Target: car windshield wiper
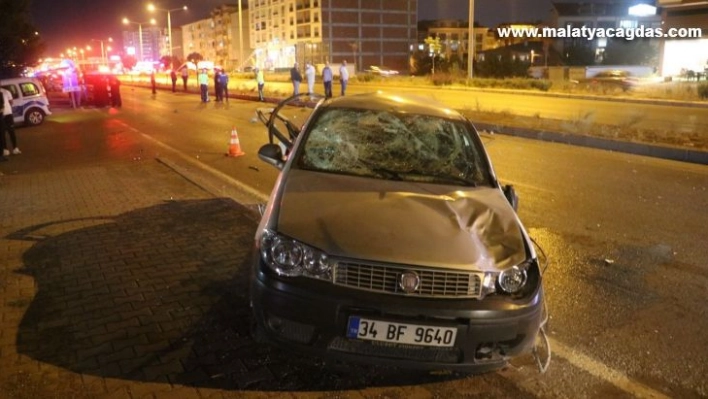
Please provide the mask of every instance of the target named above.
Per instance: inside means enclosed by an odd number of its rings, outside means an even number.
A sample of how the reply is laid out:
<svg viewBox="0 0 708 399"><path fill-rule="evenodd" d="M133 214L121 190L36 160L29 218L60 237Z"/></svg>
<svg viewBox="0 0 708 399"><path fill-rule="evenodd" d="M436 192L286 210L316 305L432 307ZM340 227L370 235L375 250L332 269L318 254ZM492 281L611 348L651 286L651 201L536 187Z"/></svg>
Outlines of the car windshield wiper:
<svg viewBox="0 0 708 399"><path fill-rule="evenodd" d="M368 170L381 177L391 180L402 180L401 176L399 171L394 170L378 166L377 164L360 158L359 162L364 165L365 165Z"/></svg>
<svg viewBox="0 0 708 399"><path fill-rule="evenodd" d="M400 174L400 172L393 170L385 168L377 167L373 167L375 168L370 168L370 170L378 175L386 178L390 180L402 180L402 178Z"/></svg>

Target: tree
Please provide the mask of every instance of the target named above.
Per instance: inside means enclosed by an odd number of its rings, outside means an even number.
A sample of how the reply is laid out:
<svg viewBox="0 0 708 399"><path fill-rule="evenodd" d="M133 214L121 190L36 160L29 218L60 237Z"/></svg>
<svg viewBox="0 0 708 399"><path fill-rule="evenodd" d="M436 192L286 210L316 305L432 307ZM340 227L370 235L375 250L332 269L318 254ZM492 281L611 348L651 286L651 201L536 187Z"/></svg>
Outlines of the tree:
<svg viewBox="0 0 708 399"><path fill-rule="evenodd" d="M0 76L11 76L16 75L26 67L34 65L41 56L45 48L34 26L30 23L29 0L0 0L0 46Z"/></svg>
<svg viewBox="0 0 708 399"><path fill-rule="evenodd" d="M496 78L521 77L526 77L530 63L522 61L517 57L508 49L501 49L486 54L484 60L477 63L477 71L480 76Z"/></svg>
<svg viewBox="0 0 708 399"><path fill-rule="evenodd" d="M435 60L442 48L442 45L439 37L433 37L428 36L425 40L425 44L428 46L429 54L432 59L432 74L435 75Z"/></svg>
<svg viewBox="0 0 708 399"><path fill-rule="evenodd" d="M595 53L592 47L589 45L587 40L579 40L571 43L565 47L565 50L562 58L567 65L574 66L583 66L595 64Z"/></svg>
<svg viewBox="0 0 708 399"><path fill-rule="evenodd" d="M429 74L431 70L431 59L427 51L415 51L411 57L411 64L410 71L412 75L417 76L423 76Z"/></svg>
<svg viewBox="0 0 708 399"><path fill-rule="evenodd" d="M191 53L187 56L187 60L195 64L204 59L202 55L200 53L194 52L192 53Z"/></svg>
<svg viewBox="0 0 708 399"><path fill-rule="evenodd" d="M605 50L605 54L603 64L610 65L644 65L653 66L658 64L658 49L656 44L649 39L642 39L628 40L621 38L613 38L608 40L608 44Z"/></svg>
<svg viewBox="0 0 708 399"><path fill-rule="evenodd" d="M182 63L180 58L176 56L171 56L165 55L160 58L160 63L166 68L171 69L178 68Z"/></svg>
<svg viewBox="0 0 708 399"><path fill-rule="evenodd" d="M137 63L137 59L135 56L131 55L127 55L122 58L122 61L123 67L129 70L133 68Z"/></svg>

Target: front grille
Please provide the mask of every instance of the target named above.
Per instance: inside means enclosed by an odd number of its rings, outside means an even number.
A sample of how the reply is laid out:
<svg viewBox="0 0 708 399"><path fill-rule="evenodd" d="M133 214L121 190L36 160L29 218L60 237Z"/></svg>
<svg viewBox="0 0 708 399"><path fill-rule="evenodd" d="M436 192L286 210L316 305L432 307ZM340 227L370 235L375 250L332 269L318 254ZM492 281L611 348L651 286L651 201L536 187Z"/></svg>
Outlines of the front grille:
<svg viewBox="0 0 708 399"><path fill-rule="evenodd" d="M339 262L334 269L334 283L340 285L363 290L402 295L424 297L446 297L469 298L481 298L482 273L427 269L412 267L384 265L379 265ZM417 291L410 293L405 293L398 283L400 277L403 272L414 272L421 278Z"/></svg>

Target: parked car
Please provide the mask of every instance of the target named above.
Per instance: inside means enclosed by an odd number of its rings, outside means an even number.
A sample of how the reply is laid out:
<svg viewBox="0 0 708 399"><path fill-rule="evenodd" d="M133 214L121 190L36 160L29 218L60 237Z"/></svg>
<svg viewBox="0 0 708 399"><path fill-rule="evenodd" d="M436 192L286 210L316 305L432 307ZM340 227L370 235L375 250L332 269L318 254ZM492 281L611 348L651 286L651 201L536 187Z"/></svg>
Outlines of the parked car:
<svg viewBox="0 0 708 399"><path fill-rule="evenodd" d="M546 317L541 270L534 246L516 213L517 198L512 186L501 186L476 128L464 116L428 99L379 92L321 100L304 122L285 114L291 104L302 104L302 94L284 101L260 119L267 124L270 142L259 149L259 159L280 169L280 175L265 207L256 234L250 286L250 300L254 317L253 336L258 340L331 358L424 369L444 369L479 372L502 368L509 359L531 351Z"/></svg>
<svg viewBox="0 0 708 399"><path fill-rule="evenodd" d="M26 77L13 78L0 80L0 86L8 90L13 95L12 108L15 123L19 124L23 123L29 125L40 125L44 121L46 116L51 114L49 101L44 87L38 79Z"/></svg>
<svg viewBox="0 0 708 399"><path fill-rule="evenodd" d="M109 73L95 72L84 74L84 81L86 93L86 102L91 105L98 107L102 107L109 106L118 107L122 106L122 101L120 93L120 82L117 76Z"/></svg>
<svg viewBox="0 0 708 399"><path fill-rule="evenodd" d="M367 71L368 72L376 75L385 76L391 76L398 75L399 71L390 68L385 66L379 66L371 65Z"/></svg>
<svg viewBox="0 0 708 399"><path fill-rule="evenodd" d="M618 70L609 70L605 71L601 71L586 81L591 84L599 84L612 86L621 88L624 92L636 85L637 81L628 71Z"/></svg>

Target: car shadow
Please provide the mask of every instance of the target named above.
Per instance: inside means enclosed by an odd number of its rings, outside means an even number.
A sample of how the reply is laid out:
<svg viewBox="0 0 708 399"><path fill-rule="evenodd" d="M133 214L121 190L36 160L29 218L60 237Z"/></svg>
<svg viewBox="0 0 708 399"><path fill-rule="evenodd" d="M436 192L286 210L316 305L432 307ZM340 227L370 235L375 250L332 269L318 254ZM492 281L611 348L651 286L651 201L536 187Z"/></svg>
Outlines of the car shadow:
<svg viewBox="0 0 708 399"><path fill-rule="evenodd" d="M437 374L384 367L331 363L315 357L293 354L253 341L249 335L251 319L248 298L249 261L257 218L253 212L228 199L172 201L110 217L87 220L63 220L26 228L11 234L6 238L35 242L23 255L23 267L17 272L32 276L36 281L37 292L21 320L16 340L18 353L79 373L144 382L166 382L191 386L235 390L292 391L335 391L379 386L415 385L461 378L457 373Z"/></svg>

